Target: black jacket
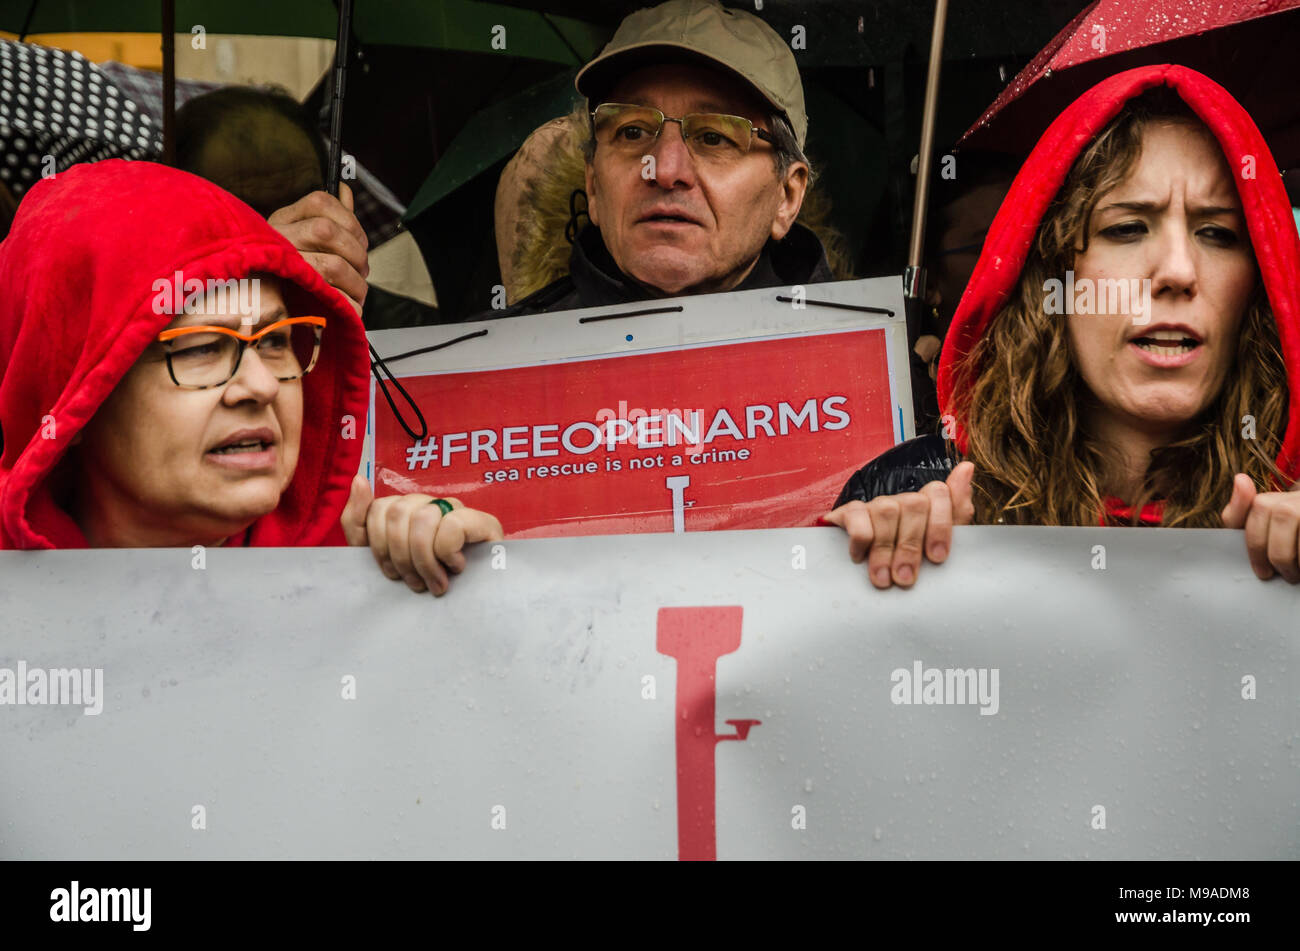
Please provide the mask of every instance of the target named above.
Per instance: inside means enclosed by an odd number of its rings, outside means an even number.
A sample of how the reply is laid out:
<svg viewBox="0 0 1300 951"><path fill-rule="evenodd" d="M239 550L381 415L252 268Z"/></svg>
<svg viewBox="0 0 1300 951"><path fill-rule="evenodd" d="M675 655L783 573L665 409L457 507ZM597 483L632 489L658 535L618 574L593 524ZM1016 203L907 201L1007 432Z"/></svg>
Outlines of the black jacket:
<svg viewBox="0 0 1300 951"><path fill-rule="evenodd" d="M508 308L475 315L467 320L480 320L633 302L654 299L651 294L620 270L607 250L597 227L589 226L580 232L571 252L569 273ZM796 223L782 242L768 240L750 274L733 290L745 290L764 287L801 285L833 280L822 243L810 229Z"/></svg>
<svg viewBox="0 0 1300 951"><path fill-rule="evenodd" d="M877 496L917 491L931 481L944 481L960 460L957 450L940 435L923 435L906 441L882 453L851 476L832 507L837 507L851 501L869 501Z"/></svg>

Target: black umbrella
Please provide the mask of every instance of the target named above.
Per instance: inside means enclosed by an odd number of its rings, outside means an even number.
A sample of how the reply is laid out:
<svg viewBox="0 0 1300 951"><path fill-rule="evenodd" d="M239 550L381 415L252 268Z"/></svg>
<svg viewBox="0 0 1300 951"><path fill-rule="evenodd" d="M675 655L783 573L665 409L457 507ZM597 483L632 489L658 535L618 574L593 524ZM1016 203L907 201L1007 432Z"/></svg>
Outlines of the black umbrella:
<svg viewBox="0 0 1300 951"><path fill-rule="evenodd" d="M156 154L161 146L160 128L112 79L78 53L0 40L0 180L19 198L39 179L64 170L76 163L116 157L139 159Z"/></svg>

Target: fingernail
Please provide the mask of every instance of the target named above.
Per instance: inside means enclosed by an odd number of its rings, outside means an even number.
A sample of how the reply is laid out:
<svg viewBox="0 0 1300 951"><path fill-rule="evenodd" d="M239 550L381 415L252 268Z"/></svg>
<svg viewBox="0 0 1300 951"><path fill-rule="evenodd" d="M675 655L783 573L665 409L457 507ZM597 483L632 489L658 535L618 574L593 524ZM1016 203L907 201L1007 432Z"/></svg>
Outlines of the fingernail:
<svg viewBox="0 0 1300 951"><path fill-rule="evenodd" d="M881 586L887 586L889 582L889 570L886 568L882 568L875 571L874 576L876 583Z"/></svg>
<svg viewBox="0 0 1300 951"><path fill-rule="evenodd" d="M938 544L933 548L933 560L938 561L946 557L947 551L946 545Z"/></svg>
<svg viewBox="0 0 1300 951"><path fill-rule="evenodd" d="M827 520L825 517L819 516L816 520L814 524L817 526L826 526L835 527L833 523Z"/></svg>
<svg viewBox="0 0 1300 951"><path fill-rule="evenodd" d="M900 583L905 584L910 584L912 580L913 576L911 567L904 565L899 568L897 573Z"/></svg>

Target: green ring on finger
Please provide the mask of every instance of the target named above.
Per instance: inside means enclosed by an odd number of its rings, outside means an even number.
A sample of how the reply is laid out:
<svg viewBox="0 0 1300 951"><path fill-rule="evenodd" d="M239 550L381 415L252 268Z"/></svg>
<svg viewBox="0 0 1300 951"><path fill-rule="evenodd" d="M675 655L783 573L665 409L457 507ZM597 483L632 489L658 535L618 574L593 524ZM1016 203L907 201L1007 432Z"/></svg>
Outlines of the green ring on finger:
<svg viewBox="0 0 1300 951"><path fill-rule="evenodd" d="M430 501L430 504L437 504L442 514L446 515L453 511L454 506L448 500L441 498L435 498Z"/></svg>

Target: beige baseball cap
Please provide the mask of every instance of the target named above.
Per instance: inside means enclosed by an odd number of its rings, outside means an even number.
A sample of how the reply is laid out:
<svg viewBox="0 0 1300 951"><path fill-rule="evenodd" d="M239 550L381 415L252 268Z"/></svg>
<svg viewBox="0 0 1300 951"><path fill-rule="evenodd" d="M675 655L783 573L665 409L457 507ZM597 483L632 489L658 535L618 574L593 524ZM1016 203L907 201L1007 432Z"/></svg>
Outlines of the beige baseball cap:
<svg viewBox="0 0 1300 951"><path fill-rule="evenodd" d="M652 64L666 52L689 59L700 58L734 73L751 85L758 94L788 119L801 149L805 146L807 118L801 80L793 52L776 31L758 17L746 11L723 7L717 0L670 0L657 6L636 11L626 17L602 52L579 72L575 80L576 89L589 100L617 82L618 77L642 65Z"/></svg>

